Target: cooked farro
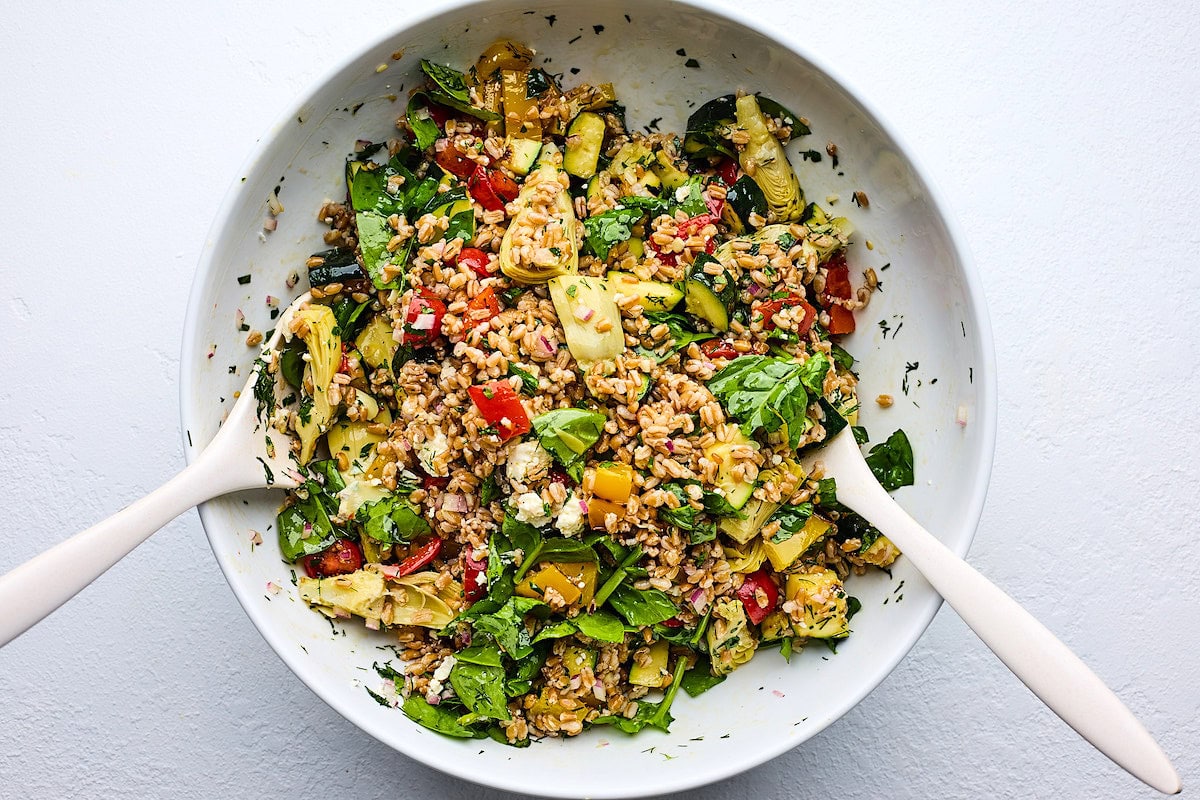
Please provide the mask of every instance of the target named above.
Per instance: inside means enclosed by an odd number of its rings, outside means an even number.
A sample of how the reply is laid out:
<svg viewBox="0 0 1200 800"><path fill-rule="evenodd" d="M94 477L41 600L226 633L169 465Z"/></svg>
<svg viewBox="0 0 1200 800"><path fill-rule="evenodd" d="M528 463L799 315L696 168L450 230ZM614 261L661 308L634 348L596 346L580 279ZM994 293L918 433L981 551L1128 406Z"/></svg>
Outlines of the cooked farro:
<svg viewBox="0 0 1200 800"><path fill-rule="evenodd" d="M441 733L525 743L611 723L630 734L650 725L666 731L678 689L698 695L770 644L789 654L811 641L844 638L857 604L842 588L847 575L889 565L899 554L888 540L836 502L834 478L800 464L799 453L857 421L857 378L835 337L849 333L878 282L872 270L855 291L845 257L852 226L805 200L782 147L808 123L767 98L733 94L702 105L689 120L688 135L628 133L609 84L562 90L519 43L501 42L467 74L422 61L431 89L413 95L395 141L359 145L347 164L347 201L326 201L316 214L334 247L306 260L314 300L291 318L287 344L268 363L293 388L271 424L294 435L295 456L308 481L290 496L277 517L281 552L304 567L298 594L329 618L359 617L396 643L404 664L378 667L389 688L375 697ZM899 432L869 456L890 489L911 480L912 455Z"/></svg>

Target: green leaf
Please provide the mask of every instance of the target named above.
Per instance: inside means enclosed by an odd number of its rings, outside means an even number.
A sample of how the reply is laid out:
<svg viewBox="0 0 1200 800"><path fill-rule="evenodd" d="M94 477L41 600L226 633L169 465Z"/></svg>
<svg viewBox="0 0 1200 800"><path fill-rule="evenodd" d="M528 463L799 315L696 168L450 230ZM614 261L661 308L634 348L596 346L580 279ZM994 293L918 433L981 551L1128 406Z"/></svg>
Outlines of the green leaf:
<svg viewBox="0 0 1200 800"><path fill-rule="evenodd" d="M753 355L737 357L710 379L706 387L721 401L729 415L741 422L742 432L748 436L758 431L772 433L786 426L789 444L794 450L810 423L807 417L808 395L804 383L806 373L804 364L783 359Z"/></svg>
<svg viewBox="0 0 1200 800"><path fill-rule="evenodd" d="M473 210L467 210L455 214L450 220L443 239L448 242L457 238L462 240L465 246L470 244L475 236L475 219Z"/></svg>
<svg viewBox="0 0 1200 800"><path fill-rule="evenodd" d="M458 697L470 712L481 717L502 720L512 719L507 707L507 698L504 693L505 670L501 667L460 662L453 666L449 678L450 683Z"/></svg>
<svg viewBox="0 0 1200 800"><path fill-rule="evenodd" d="M830 362L823 352L817 351L801 366L801 382L813 396L819 397L823 395L823 386L825 378L830 368Z"/></svg>
<svg viewBox="0 0 1200 800"><path fill-rule="evenodd" d="M345 484L341 474L338 470L335 461L330 459L311 462L308 466L309 472L321 476L322 480L324 493L331 495L336 494L345 488Z"/></svg>
<svg viewBox="0 0 1200 800"><path fill-rule="evenodd" d="M430 115L427 107L428 103L424 93L418 92L410 98L406 112L407 121L415 136L417 149L424 151L428 150L442 133L440 128Z"/></svg>
<svg viewBox="0 0 1200 800"><path fill-rule="evenodd" d="M308 492L308 498L296 497L296 501L277 515L280 549L283 557L289 561L294 561L301 556L313 554L327 549L336 538L336 532L330 520L326 505L321 502L322 488L317 482L310 480L304 485Z"/></svg>
<svg viewBox="0 0 1200 800"><path fill-rule="evenodd" d="M783 505L770 517L769 521L780 521L780 530L771 537L771 542L775 544L783 543L801 532L807 522L813 514L814 508L810 501L796 505Z"/></svg>
<svg viewBox="0 0 1200 800"><path fill-rule="evenodd" d="M533 643L536 644L543 641L562 638L575 634L578 630L573 621L564 619L547 625L541 628L533 639Z"/></svg>
<svg viewBox="0 0 1200 800"><path fill-rule="evenodd" d="M555 537L544 540L541 546L536 552L536 560L540 562L578 563L583 562L597 563L598 559L595 551L582 540L563 537Z"/></svg>
<svg viewBox="0 0 1200 800"><path fill-rule="evenodd" d="M597 640L612 643L620 643L624 640L625 628L621 621L616 616L604 611L596 611L589 614L581 614L572 620L580 633Z"/></svg>
<svg viewBox="0 0 1200 800"><path fill-rule="evenodd" d="M532 426L542 446L553 455L576 482L581 482L585 453L599 440L607 419L603 414L578 408L555 409L532 419Z"/></svg>
<svg viewBox="0 0 1200 800"><path fill-rule="evenodd" d="M539 390L539 380L529 372L511 363L508 365L508 374L518 376L521 380L521 392L531 397L536 396Z"/></svg>
<svg viewBox="0 0 1200 800"><path fill-rule="evenodd" d="M497 646L488 642L481 644L475 644L455 654L458 663L475 664L475 665L499 667L503 666L501 653Z"/></svg>
<svg viewBox="0 0 1200 800"><path fill-rule="evenodd" d="M632 237L632 226L644 215L640 209L613 209L583 220L586 246L591 252L602 260L607 258L612 247L621 242L626 241Z"/></svg>
<svg viewBox="0 0 1200 800"><path fill-rule="evenodd" d="M717 676L712 674L709 659L700 655L693 667L685 672L680 686L690 697L696 697L724 681L726 676Z"/></svg>
<svg viewBox="0 0 1200 800"><path fill-rule="evenodd" d="M678 612L678 608L666 593L657 589L638 590L628 586L619 586L612 592L609 602L614 609L623 616L631 626L649 626L674 617Z"/></svg>
<svg viewBox="0 0 1200 800"><path fill-rule="evenodd" d="M383 544L409 543L421 536L431 532L431 527L420 515L416 507L404 499L393 495L359 507L354 519L363 525L364 534Z"/></svg>
<svg viewBox="0 0 1200 800"><path fill-rule="evenodd" d="M641 545L635 545L632 550L627 553L601 587L596 593L593 603L596 609L601 608L610 597L622 584L642 554Z"/></svg>
<svg viewBox="0 0 1200 800"><path fill-rule="evenodd" d="M480 486L480 501L482 506L487 506L495 500L500 497L502 493L497 482L495 472L493 472L486 477L482 482Z"/></svg>
<svg viewBox="0 0 1200 800"><path fill-rule="evenodd" d="M401 279L398 277L386 282L383 277L383 270L386 265L404 263L407 257L408 247L394 253L389 253L387 247L393 233L384 216L376 211L364 211L356 213L355 220L364 267L377 289L401 289ZM408 240L409 248L415 236Z"/></svg>
<svg viewBox="0 0 1200 800"><path fill-rule="evenodd" d="M835 342L830 341L830 345L832 358L835 364L842 369L847 371L851 370L855 361L854 357L842 347Z"/></svg>
<svg viewBox="0 0 1200 800"><path fill-rule="evenodd" d="M869 436L865 427L856 425L851 428L857 444L861 445L869 442Z"/></svg>
<svg viewBox="0 0 1200 800"><path fill-rule="evenodd" d="M701 176L691 176L682 188L686 189L686 199L678 205L678 209L683 211L689 218L708 213L707 204L702 194L705 178Z"/></svg>
<svg viewBox="0 0 1200 800"><path fill-rule="evenodd" d="M670 312L647 312L643 315L654 325L666 324L669 330L670 338L675 342L664 355L651 354L660 363L668 358L672 353L685 348L693 342L703 341L715 337L716 333L697 333L692 326L692 322L685 316Z"/></svg>
<svg viewBox="0 0 1200 800"><path fill-rule="evenodd" d="M667 212L672 204L669 199L650 196L622 196L617 203L629 209L639 209L646 214L651 220Z"/></svg>
<svg viewBox="0 0 1200 800"><path fill-rule="evenodd" d="M460 738L482 738L487 735L485 731L469 728L459 723L457 713L446 707L430 705L422 695L414 693L407 697L401 707L404 714L411 720L424 727L449 736Z"/></svg>
<svg viewBox="0 0 1200 800"><path fill-rule="evenodd" d="M905 433L901 430L897 430L884 442L873 447L866 457L866 461L872 472L880 483L888 492L914 483L914 461L911 446Z"/></svg>
<svg viewBox="0 0 1200 800"><path fill-rule="evenodd" d="M643 699L638 701L639 705L633 718L606 716L595 719L593 724L610 724L628 734L634 734L647 727L654 727L669 733L669 726L674 720L669 711L680 688L686 673L681 664L677 662L673 680L662 701L658 703L652 703Z"/></svg>
<svg viewBox="0 0 1200 800"><path fill-rule="evenodd" d="M836 489L836 479L832 477L819 480L815 501L817 505L830 508L837 508L840 504L838 503Z"/></svg>
<svg viewBox="0 0 1200 800"><path fill-rule="evenodd" d="M469 102L470 97L464 73L450 67L434 63L426 59L420 59L420 68L444 93L463 102Z"/></svg>
<svg viewBox="0 0 1200 800"><path fill-rule="evenodd" d="M515 596L509 598L496 612L478 617L471 621L475 631L491 634L497 643L511 659L520 660L533 653L532 638L524 620L525 616L534 609L545 608L545 603L535 599Z"/></svg>

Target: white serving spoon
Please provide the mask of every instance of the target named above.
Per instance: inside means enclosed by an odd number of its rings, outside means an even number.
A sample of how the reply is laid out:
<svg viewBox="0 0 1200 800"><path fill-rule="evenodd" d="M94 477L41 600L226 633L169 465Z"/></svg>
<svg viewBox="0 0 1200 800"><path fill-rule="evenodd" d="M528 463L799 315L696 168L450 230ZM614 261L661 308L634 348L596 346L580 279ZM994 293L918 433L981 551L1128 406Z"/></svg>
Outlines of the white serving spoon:
<svg viewBox="0 0 1200 800"><path fill-rule="evenodd" d="M837 501L861 514L893 542L965 622L1009 669L1043 702L1082 737L1131 774L1163 794L1178 794L1183 784L1170 761L1144 727L1103 681L1032 615L913 520L876 481L848 426L823 447L818 457L824 462L825 474L837 477Z"/></svg>
<svg viewBox="0 0 1200 800"><path fill-rule="evenodd" d="M1128 772L1162 793L1176 794L1182 784L1170 761L1138 720L1088 667L1019 604L957 556L906 514L873 477L848 427L826 444L820 454L827 474L836 476L838 500L870 521L894 543L995 654L1051 709L1090 743ZM221 429L197 460L160 488L111 517L65 541L0 577L0 647L8 643L70 599L163 525L195 505L229 492L265 487L294 488L299 482L288 455L288 436L277 434L275 448L268 446L253 391L261 366L256 365ZM289 305L265 350L275 349L293 312L310 297L306 293Z"/></svg>
<svg viewBox="0 0 1200 800"><path fill-rule="evenodd" d="M221 428L196 460L162 486L108 518L62 542L0 577L0 648L54 611L167 523L189 509L208 500L235 491L271 487L289 489L299 485L289 453L290 436L271 431L273 446L268 444L264 422L259 420L254 389L263 361L257 361ZM264 352L277 348L295 309L312 298L307 292L293 301L280 317L274 334L264 345Z"/></svg>

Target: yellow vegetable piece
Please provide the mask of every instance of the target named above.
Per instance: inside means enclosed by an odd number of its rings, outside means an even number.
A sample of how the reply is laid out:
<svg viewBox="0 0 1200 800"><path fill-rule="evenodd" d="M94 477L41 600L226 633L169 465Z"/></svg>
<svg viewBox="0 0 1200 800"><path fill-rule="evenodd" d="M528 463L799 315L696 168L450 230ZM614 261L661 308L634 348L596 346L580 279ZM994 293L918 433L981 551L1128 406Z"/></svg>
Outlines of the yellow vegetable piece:
<svg viewBox="0 0 1200 800"><path fill-rule="evenodd" d="M672 674L668 671L669 649L669 643L665 640L658 640L649 646L649 662L643 665L637 662L636 657L629 671L629 680L631 684L645 686L653 688L659 688L669 685L672 679Z"/></svg>
<svg viewBox="0 0 1200 800"><path fill-rule="evenodd" d="M833 571L828 569L813 573L793 573L788 575L786 587L787 597L803 607L802 619L793 625L796 634L808 638L839 638L849 634L847 597L841 582Z"/></svg>
<svg viewBox="0 0 1200 800"><path fill-rule="evenodd" d="M589 562L562 562L555 565L559 571L575 586L579 588L581 592L579 600L580 605L585 606L590 605L594 597L598 579L598 569L596 564Z"/></svg>
<svg viewBox="0 0 1200 800"><path fill-rule="evenodd" d="M489 78L500 70L526 70L531 64L535 53L524 44L510 40L501 39L489 46L481 55L476 63L474 73L478 80L483 81Z"/></svg>
<svg viewBox="0 0 1200 800"><path fill-rule="evenodd" d="M535 572L531 570L516 588L516 594L526 597L542 599L546 589L553 588L560 594L568 605L576 603L581 597L581 589L577 586L553 564L545 564Z"/></svg>
<svg viewBox="0 0 1200 800"><path fill-rule="evenodd" d="M596 651L590 648L576 645L566 645L561 656L563 665L570 677L580 674L584 669L594 669L597 656Z"/></svg>
<svg viewBox="0 0 1200 800"><path fill-rule="evenodd" d="M888 539L881 534L867 549L860 554L861 558L866 562L882 568L890 566L901 554L898 548Z"/></svg>
<svg viewBox="0 0 1200 800"><path fill-rule="evenodd" d="M627 501L632 491L633 483L633 469L629 464L611 463L599 466L595 472L593 483L593 492L598 497L618 503L623 503Z"/></svg>
<svg viewBox="0 0 1200 800"><path fill-rule="evenodd" d="M501 71L505 126L506 135L513 138L540 139L542 135L542 126L537 111L538 102L536 98L527 98L528 71L522 70L512 70L506 69Z"/></svg>
<svg viewBox="0 0 1200 800"><path fill-rule="evenodd" d="M588 504L588 513L589 525L595 529L605 529L605 519L608 513L614 513L618 519L622 519L625 515L626 510L624 506L598 497L593 497Z"/></svg>
<svg viewBox="0 0 1200 800"><path fill-rule="evenodd" d="M717 600L713 607L710 623L706 632L713 672L716 676L729 673L752 658L757 646L757 638L748 624L743 605L739 600L726 597Z"/></svg>
<svg viewBox="0 0 1200 800"><path fill-rule="evenodd" d="M772 566L778 572L782 572L792 565L796 560L816 542L825 536L832 527L831 523L814 514L806 522L801 531L780 542L774 542L772 538L763 537L764 551Z"/></svg>
<svg viewBox="0 0 1200 800"><path fill-rule="evenodd" d="M299 464L306 464L311 460L319 436L327 430L336 410L328 401L327 390L341 363L341 337L334 333L337 322L331 308L321 305L312 305L297 312L296 317L307 325L307 331L303 337L311 359L309 364L314 392L306 421L303 417L296 422L296 434L301 444Z"/></svg>
<svg viewBox="0 0 1200 800"><path fill-rule="evenodd" d="M585 371L598 362L614 360L625 351L625 336L621 324L620 312L615 299L616 293L609 282L600 278L573 274L556 276L549 281L548 288L572 355Z"/></svg>
<svg viewBox="0 0 1200 800"><path fill-rule="evenodd" d="M371 320L359 334L355 341L356 348L361 352L364 361L373 368L377 368L390 365L393 356L399 343L395 341L392 326L381 314Z"/></svg>

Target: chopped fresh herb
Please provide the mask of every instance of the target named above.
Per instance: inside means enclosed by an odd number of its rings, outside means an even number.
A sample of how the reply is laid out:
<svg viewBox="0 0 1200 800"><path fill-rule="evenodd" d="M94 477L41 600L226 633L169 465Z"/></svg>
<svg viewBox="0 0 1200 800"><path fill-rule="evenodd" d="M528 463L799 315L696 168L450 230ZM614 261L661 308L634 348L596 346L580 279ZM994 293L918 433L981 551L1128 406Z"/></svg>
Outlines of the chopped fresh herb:
<svg viewBox="0 0 1200 800"><path fill-rule="evenodd" d="M521 381L521 391L525 394L532 397L537 394L539 387L539 380L529 372L511 363L510 362L508 369L509 374L518 376Z"/></svg>
<svg viewBox="0 0 1200 800"><path fill-rule="evenodd" d="M495 471L486 477L482 482L480 488L480 501L481 505L486 506L501 496L501 491L497 483Z"/></svg>
<svg viewBox="0 0 1200 800"><path fill-rule="evenodd" d="M242 285L246 285L250 283L252 278L251 274L247 274L238 277L237 280L238 284Z"/></svg>

